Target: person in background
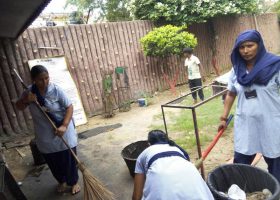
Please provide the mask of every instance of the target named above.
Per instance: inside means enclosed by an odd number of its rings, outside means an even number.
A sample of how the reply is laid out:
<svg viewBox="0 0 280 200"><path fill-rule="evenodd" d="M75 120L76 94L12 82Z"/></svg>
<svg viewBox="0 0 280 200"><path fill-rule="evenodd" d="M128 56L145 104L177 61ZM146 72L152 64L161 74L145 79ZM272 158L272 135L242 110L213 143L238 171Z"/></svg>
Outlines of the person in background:
<svg viewBox="0 0 280 200"><path fill-rule="evenodd" d="M78 171L74 157L67 148L60 137L62 136L76 154L77 139L77 135L72 117L73 113L73 106L70 100L58 86L49 82L49 74L46 68L41 65L37 65L31 68L31 77L33 82L17 101L16 106L19 110L23 110L29 106L32 117L34 126L36 143L39 150L45 159L53 175L59 184L57 188L57 192L66 192L70 186L72 194L76 194L80 191L80 187L78 183ZM40 105L46 112L49 117L55 124L57 128L54 130L47 118L37 106L35 101L38 101Z"/></svg>
<svg viewBox="0 0 280 200"><path fill-rule="evenodd" d="M280 183L280 57L267 52L261 36L259 32L255 30L248 30L240 34L236 40L231 55L231 59L233 68L229 77L227 95L224 104L224 109L220 119L221 122L218 129L225 128L227 117L236 98L238 98L236 109L234 124L234 163L251 164L257 153L261 153L268 166L268 170Z"/></svg>
<svg viewBox="0 0 280 200"><path fill-rule="evenodd" d="M184 48L183 51L184 57L186 57L184 66L187 67L188 75L189 87L192 93L192 95L195 105L197 102L197 92L201 101L205 100L204 99L203 89L198 89L202 87L202 79L204 82L204 77L200 74L204 74L203 71L202 65L197 57L193 55L193 49L191 48Z"/></svg>
<svg viewBox="0 0 280 200"><path fill-rule="evenodd" d="M154 130L148 133L148 141L150 146L141 153L137 159L136 163L134 183L133 200L156 200L154 199L163 200L169 200L173 199L180 200L193 200L197 199L202 200L210 200L214 199L207 185L194 165L189 160L188 154L174 142L168 139L167 134L160 130Z"/></svg>

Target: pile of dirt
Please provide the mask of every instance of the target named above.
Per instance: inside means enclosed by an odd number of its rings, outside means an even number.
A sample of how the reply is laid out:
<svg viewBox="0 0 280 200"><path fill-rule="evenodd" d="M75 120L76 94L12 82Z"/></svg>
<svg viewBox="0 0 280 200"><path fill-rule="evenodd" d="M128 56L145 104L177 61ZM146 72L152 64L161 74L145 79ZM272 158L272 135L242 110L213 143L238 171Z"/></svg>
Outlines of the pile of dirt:
<svg viewBox="0 0 280 200"><path fill-rule="evenodd" d="M267 198L268 197L264 194L262 193L264 192L253 192L255 193L247 194L246 200L266 200Z"/></svg>

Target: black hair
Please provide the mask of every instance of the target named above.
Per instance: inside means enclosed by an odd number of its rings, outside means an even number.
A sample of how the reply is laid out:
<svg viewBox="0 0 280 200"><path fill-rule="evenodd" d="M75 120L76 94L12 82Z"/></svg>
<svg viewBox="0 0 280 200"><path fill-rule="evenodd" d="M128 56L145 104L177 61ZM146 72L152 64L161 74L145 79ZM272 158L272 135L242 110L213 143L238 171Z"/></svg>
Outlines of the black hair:
<svg viewBox="0 0 280 200"><path fill-rule="evenodd" d="M183 153L187 160L190 160L187 152L182 148L178 145L172 140L169 139L167 134L164 132L160 130L153 130L148 133L148 142L152 145L159 143L165 143L170 145L171 146L175 146L180 149Z"/></svg>
<svg viewBox="0 0 280 200"><path fill-rule="evenodd" d="M187 53L192 54L193 53L193 49L189 47L187 47L183 49L183 53Z"/></svg>
<svg viewBox="0 0 280 200"><path fill-rule="evenodd" d="M176 144L175 142L169 139L167 134L163 131L161 130L153 130L148 133L148 142L152 145L158 143L166 143L170 145L171 146L175 146Z"/></svg>
<svg viewBox="0 0 280 200"><path fill-rule="evenodd" d="M148 135L148 142L152 145L160 142L164 142L168 143L169 140L167 134L164 132L160 130L153 130L149 132Z"/></svg>
<svg viewBox="0 0 280 200"><path fill-rule="evenodd" d="M36 65L32 67L30 72L32 80L33 80L40 74L45 72L48 73L48 71L44 66L40 65Z"/></svg>

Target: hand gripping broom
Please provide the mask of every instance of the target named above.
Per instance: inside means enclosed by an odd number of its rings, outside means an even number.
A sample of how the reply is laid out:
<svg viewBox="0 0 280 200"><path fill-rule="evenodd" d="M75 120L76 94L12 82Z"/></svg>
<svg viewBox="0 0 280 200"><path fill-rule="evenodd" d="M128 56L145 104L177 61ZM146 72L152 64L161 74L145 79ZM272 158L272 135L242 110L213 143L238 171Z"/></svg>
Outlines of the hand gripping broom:
<svg viewBox="0 0 280 200"><path fill-rule="evenodd" d="M196 161L195 165L198 170L201 166L203 162L208 155L219 139L223 133L225 131L226 127L222 129L221 129L214 138L207 148L202 154L201 158L200 159ZM228 125L231 121L233 117L232 113L228 118L226 122L227 127Z"/></svg>
<svg viewBox="0 0 280 200"><path fill-rule="evenodd" d="M113 194L113 193L106 189L106 188L98 179L94 177L91 173L86 167L78 158L69 145L65 140L63 137L60 137L75 159L79 168L83 175L84 191L84 200L114 200L115 198ZM35 103L39 110L40 110L50 123L53 128L55 129L57 128L53 121L52 121L44 110L38 102L39 101L35 101ZM14 71L16 75L22 84L25 89L28 89L27 85L25 84L20 76L14 68Z"/></svg>

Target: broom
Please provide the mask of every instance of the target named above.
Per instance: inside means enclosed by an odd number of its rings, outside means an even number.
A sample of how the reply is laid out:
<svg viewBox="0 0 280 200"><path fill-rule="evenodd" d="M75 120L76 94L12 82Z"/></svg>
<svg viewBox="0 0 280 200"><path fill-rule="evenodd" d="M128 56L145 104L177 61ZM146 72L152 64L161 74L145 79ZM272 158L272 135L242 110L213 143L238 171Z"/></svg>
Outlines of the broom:
<svg viewBox="0 0 280 200"><path fill-rule="evenodd" d="M208 155L219 139L223 133L226 128L226 127L222 129L218 132L218 133L214 138L207 148L202 154L201 158L200 159L196 161L195 165L198 170L201 166L203 162ZM228 125L231 121L233 117L232 113L227 120L226 123L227 127Z"/></svg>
<svg viewBox="0 0 280 200"><path fill-rule="evenodd" d="M98 179L94 177L91 173L86 167L78 158L69 145L65 140L63 137L60 137L75 159L77 163L77 165L83 176L84 190L84 200L95 200L93 199L102 200L114 200L115 198L113 193L106 189L106 188ZM37 100L35 103L38 108L44 115L50 123L54 129L58 129L54 123L43 109ZM25 89L28 89L27 85L25 84L20 76L16 70L14 68L14 71L21 83Z"/></svg>

